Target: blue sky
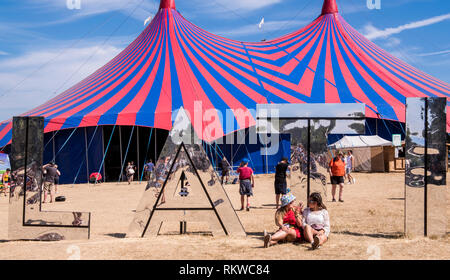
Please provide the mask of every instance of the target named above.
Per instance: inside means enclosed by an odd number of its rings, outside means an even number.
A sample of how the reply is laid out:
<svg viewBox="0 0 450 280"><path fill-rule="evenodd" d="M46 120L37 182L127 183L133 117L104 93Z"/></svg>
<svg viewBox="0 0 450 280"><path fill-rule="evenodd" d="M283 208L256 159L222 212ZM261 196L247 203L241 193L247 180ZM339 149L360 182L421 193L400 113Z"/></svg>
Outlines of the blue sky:
<svg viewBox="0 0 450 280"><path fill-rule="evenodd" d="M159 6L159 0L80 0L82 9L68 9L67 0L1 0L0 5L0 115L0 120L4 120L38 106L84 78L106 63L116 55L144 30L144 20L155 14ZM340 13L352 26L384 49L414 66L450 84L450 0L381 0L381 9L369 9L365 0L337 0ZM303 27L320 15L323 0L176 0L177 9L184 17L207 31L233 39L244 41L256 41L275 38ZM257 27L263 16L266 21L262 30Z"/></svg>

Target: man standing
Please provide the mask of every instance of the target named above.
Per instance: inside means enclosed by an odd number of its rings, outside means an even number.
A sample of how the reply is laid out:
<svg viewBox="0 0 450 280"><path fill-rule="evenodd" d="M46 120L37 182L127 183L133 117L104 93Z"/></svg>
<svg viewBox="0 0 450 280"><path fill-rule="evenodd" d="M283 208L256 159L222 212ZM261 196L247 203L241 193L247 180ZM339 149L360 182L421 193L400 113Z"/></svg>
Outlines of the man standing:
<svg viewBox="0 0 450 280"><path fill-rule="evenodd" d="M227 183L229 179L230 164L228 162L226 157L223 157L222 161L221 162L222 175L221 178L221 183L223 186L224 180L225 177L225 183Z"/></svg>
<svg viewBox="0 0 450 280"><path fill-rule="evenodd" d="M330 161L328 170L331 178L332 190L332 202L336 202L335 196L336 192L336 188L338 184L340 186L339 193L339 202L344 202L342 198L343 192L344 183L345 171L345 165L342 152L338 152L337 156Z"/></svg>
<svg viewBox="0 0 450 280"><path fill-rule="evenodd" d="M53 201L54 194L55 190L55 179L58 175L59 171L55 168L53 163L45 165L42 168L44 176L44 188L43 186L44 198L43 203L46 203L48 192L50 195L50 203L54 202Z"/></svg>
<svg viewBox="0 0 450 280"><path fill-rule="evenodd" d="M287 193L287 183L286 179L287 175L287 170L291 170L290 169L287 158L283 157L281 161L278 163L276 167L275 180L274 184L276 197L276 209L278 209L281 195L286 195Z"/></svg>
<svg viewBox="0 0 450 280"><path fill-rule="evenodd" d="M242 163L241 161L240 167L236 170L239 175L240 187L239 192L241 196L241 211L244 210L245 195L247 198L247 205L246 210L250 212L250 205L249 200L250 196L253 196L254 178L253 174L253 170L249 167L248 168L248 163L245 159Z"/></svg>
<svg viewBox="0 0 450 280"><path fill-rule="evenodd" d="M355 179L351 174L353 170L354 162L354 158L352 154L352 150L348 151L348 154L346 158L346 172L349 185L350 184L354 184L356 180Z"/></svg>
<svg viewBox="0 0 450 280"><path fill-rule="evenodd" d="M154 165L151 159L150 159L148 163L144 165L145 173L146 181L150 180L152 173L154 169Z"/></svg>

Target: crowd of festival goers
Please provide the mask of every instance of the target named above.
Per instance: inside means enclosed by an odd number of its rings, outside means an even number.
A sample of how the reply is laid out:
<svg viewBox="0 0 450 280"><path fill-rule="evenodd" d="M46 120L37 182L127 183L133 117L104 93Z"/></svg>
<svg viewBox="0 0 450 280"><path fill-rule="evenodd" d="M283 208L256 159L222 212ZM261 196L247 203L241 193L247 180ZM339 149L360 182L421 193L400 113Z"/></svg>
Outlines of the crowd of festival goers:
<svg viewBox="0 0 450 280"><path fill-rule="evenodd" d="M321 247L328 239L330 232L330 219L327 209L319 192L315 192L309 195L306 206L301 202L296 203L296 197L291 193L286 180L290 175L292 170L288 158L284 158L275 166L275 176L274 185L276 206L275 223L279 229L272 234L264 232L264 248L282 242L309 242L313 250ZM343 192L345 181L349 184L355 184L355 179L351 174L354 168L354 160L351 150L346 153L337 152L335 157L330 160L327 167L332 187L331 191L332 197L332 202L336 202L336 193L339 186L338 202L343 202ZM248 160L244 159L236 171L238 177L233 182L239 181L239 192L241 199L241 210L250 211L250 202L255 184L254 172L249 166ZM53 202L61 174L56 164L52 162L42 166L43 182L43 203L47 202L48 195L50 197L49 203ZM292 164L297 163L300 170L305 173L305 163L307 162L303 147L300 145L294 149ZM232 166L224 156L219 166L221 170L221 184L229 182ZM129 185L133 182L136 171L136 167L131 160L123 170ZM2 186L1 190L5 195L11 182L11 170L7 169L1 179ZM144 175L146 182L150 180L155 170L155 166L151 160L144 165ZM324 158L318 158L310 157L310 175L318 174L316 160L320 165L324 165ZM96 171L90 175L90 183L96 184L102 182L102 175Z"/></svg>

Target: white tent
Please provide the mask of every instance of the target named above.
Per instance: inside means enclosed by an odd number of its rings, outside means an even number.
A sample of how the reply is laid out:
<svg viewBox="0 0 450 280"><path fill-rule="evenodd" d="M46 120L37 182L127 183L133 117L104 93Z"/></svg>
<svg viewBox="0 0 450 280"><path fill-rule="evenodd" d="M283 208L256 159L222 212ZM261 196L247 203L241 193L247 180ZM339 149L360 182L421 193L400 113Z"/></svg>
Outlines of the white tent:
<svg viewBox="0 0 450 280"><path fill-rule="evenodd" d="M354 160L354 167L355 171L384 172L390 170L389 161L394 160L394 148L392 142L386 140L378 136L345 136L340 140L328 146L331 149L336 150L347 151L351 150L353 152Z"/></svg>
<svg viewBox="0 0 450 280"><path fill-rule="evenodd" d="M392 146L392 142L386 140L376 135L374 136L345 136L340 140L328 146L332 149L341 149L358 148L367 147L388 146Z"/></svg>

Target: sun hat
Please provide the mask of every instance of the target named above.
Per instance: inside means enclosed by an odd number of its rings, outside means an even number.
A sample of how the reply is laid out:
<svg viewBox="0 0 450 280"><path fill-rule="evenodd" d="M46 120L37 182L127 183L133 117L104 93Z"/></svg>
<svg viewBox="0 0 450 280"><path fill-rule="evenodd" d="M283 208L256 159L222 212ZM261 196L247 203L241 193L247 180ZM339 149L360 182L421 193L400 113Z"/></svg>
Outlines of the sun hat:
<svg viewBox="0 0 450 280"><path fill-rule="evenodd" d="M288 195L283 195L281 199L281 206L283 207L287 205L296 199L296 197L295 196L291 194L286 194Z"/></svg>

